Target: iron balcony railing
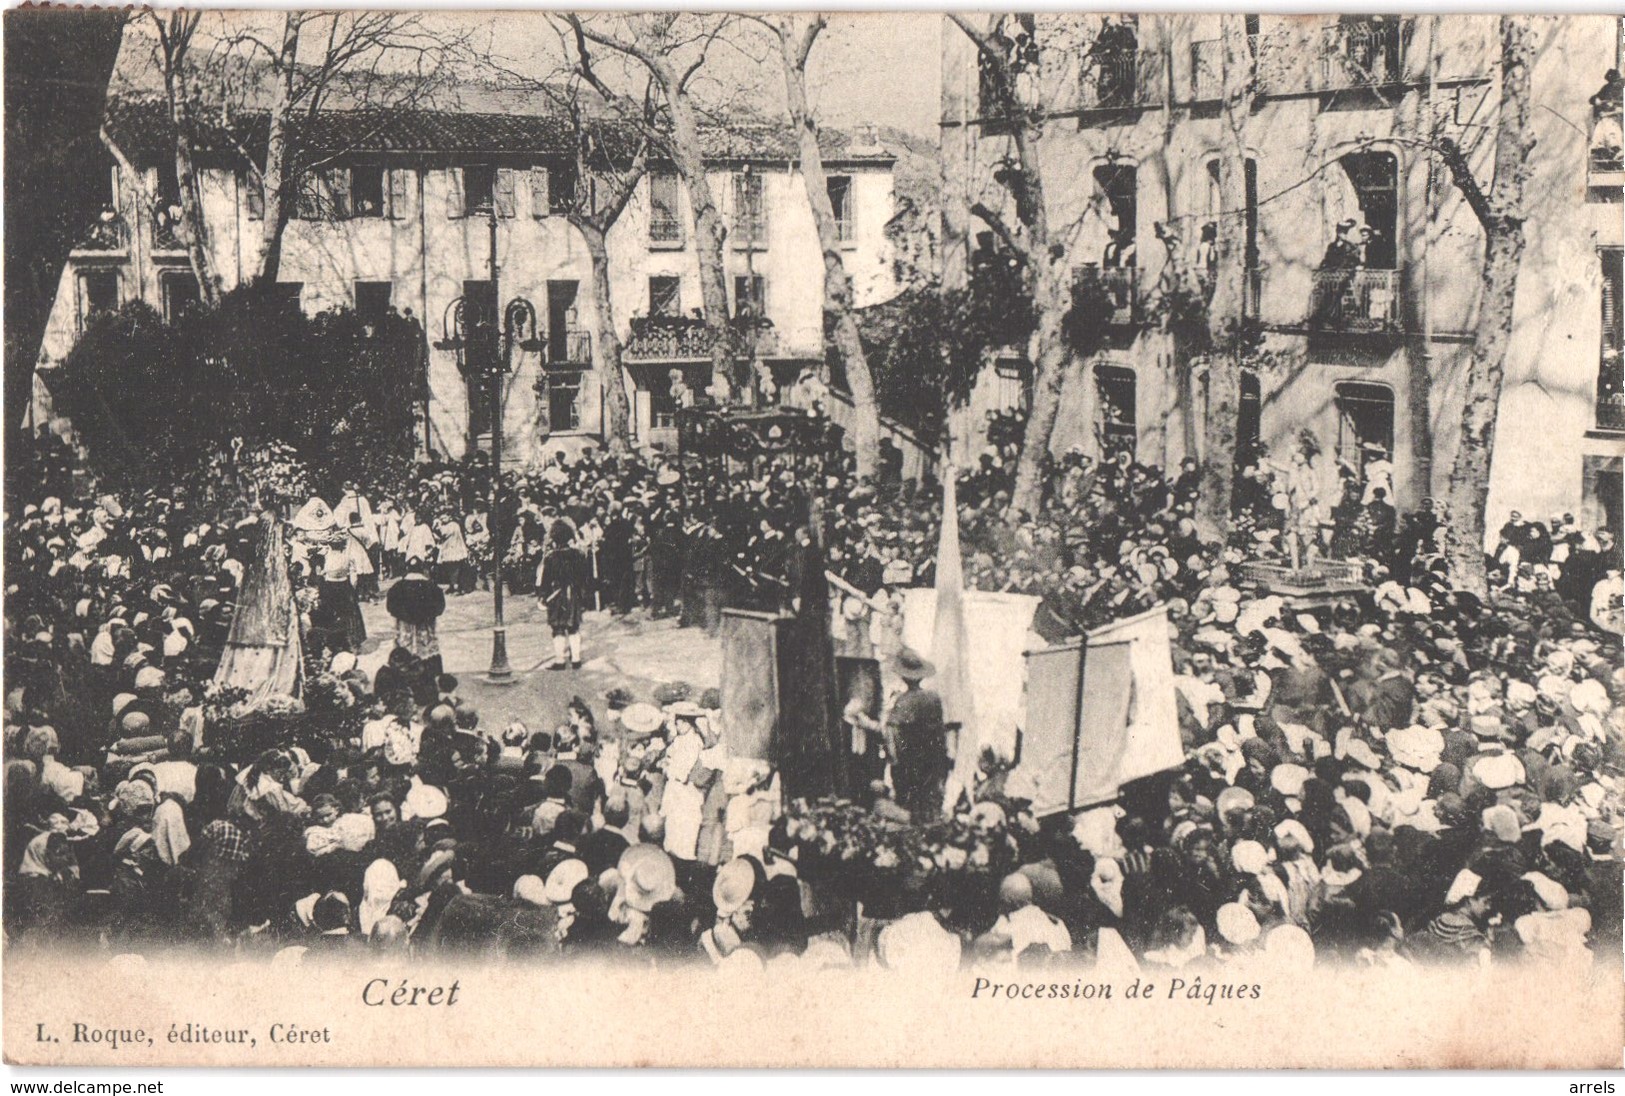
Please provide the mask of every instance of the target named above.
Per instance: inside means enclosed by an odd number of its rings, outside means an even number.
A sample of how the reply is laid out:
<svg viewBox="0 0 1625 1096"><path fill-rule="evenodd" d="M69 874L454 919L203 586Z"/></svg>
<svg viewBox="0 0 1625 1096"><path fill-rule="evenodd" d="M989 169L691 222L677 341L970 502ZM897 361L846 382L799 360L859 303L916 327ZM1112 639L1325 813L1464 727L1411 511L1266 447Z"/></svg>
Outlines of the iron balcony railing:
<svg viewBox="0 0 1625 1096"><path fill-rule="evenodd" d="M103 212L96 220L92 222L78 242L74 246L75 251L102 252L122 251L127 248L129 238L128 225L120 215L109 210Z"/></svg>
<svg viewBox="0 0 1625 1096"><path fill-rule="evenodd" d="M1141 311L1139 270L1134 267L1102 267L1094 263L1086 263L1074 269L1074 281L1097 283L1109 310L1106 322L1113 325L1124 326L1140 323Z"/></svg>
<svg viewBox="0 0 1625 1096"><path fill-rule="evenodd" d="M1162 68L1159 54L1149 50L1124 50L1101 53L1090 58L1084 64L1080 82L1080 110L1124 109L1157 105L1162 101Z"/></svg>
<svg viewBox="0 0 1625 1096"><path fill-rule="evenodd" d="M654 327L634 328L623 349L623 356L629 360L647 361L672 360L694 360L707 358L710 354L710 333L702 324L688 327Z"/></svg>
<svg viewBox="0 0 1625 1096"><path fill-rule="evenodd" d="M1194 42L1191 47L1191 96L1193 101L1209 101L1221 99L1224 95L1223 78L1223 38ZM1248 54L1242 61L1248 68L1246 79L1255 85L1253 90L1260 91L1257 63L1260 35L1247 35Z"/></svg>
<svg viewBox="0 0 1625 1096"><path fill-rule="evenodd" d="M152 225L153 248L157 251L184 251L186 246L179 233L175 222L165 217L154 218Z"/></svg>
<svg viewBox="0 0 1625 1096"><path fill-rule="evenodd" d="M590 365L592 361L592 346L591 333L584 329L571 327L561 333L549 335L546 345L548 363L558 365Z"/></svg>
<svg viewBox="0 0 1625 1096"><path fill-rule="evenodd" d="M1402 330L1401 301L1402 271L1375 269L1321 269L1315 271L1309 325L1313 330L1329 332L1364 333L1398 332Z"/></svg>
<svg viewBox="0 0 1625 1096"><path fill-rule="evenodd" d="M1617 393L1598 397L1596 404L1596 428L1600 430L1625 432L1625 393Z"/></svg>
<svg viewBox="0 0 1625 1096"><path fill-rule="evenodd" d="M765 215L740 215L736 214L732 220L730 231L730 240L737 247L759 247L765 245L767 240L767 224Z"/></svg>
<svg viewBox="0 0 1625 1096"><path fill-rule="evenodd" d="M680 243L683 239L682 225L679 219L673 216L657 216L650 221L649 237L651 241L659 243Z"/></svg>
<svg viewBox="0 0 1625 1096"><path fill-rule="evenodd" d="M1343 23L1323 28L1320 49L1322 90L1331 90L1376 87L1401 81L1404 77L1406 36L1404 25L1398 20L1365 20L1357 22Z"/></svg>

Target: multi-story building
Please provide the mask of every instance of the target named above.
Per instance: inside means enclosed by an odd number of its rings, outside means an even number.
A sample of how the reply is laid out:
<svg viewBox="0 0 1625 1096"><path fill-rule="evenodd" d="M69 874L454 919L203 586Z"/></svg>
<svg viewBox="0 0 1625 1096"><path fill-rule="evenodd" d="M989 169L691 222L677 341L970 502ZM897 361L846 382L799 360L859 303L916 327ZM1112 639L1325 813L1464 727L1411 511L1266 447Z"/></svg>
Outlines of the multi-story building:
<svg viewBox="0 0 1625 1096"><path fill-rule="evenodd" d="M1178 256L1202 269L1202 229L1218 216L1218 155L1245 143L1245 313L1261 325L1266 366L1243 376L1240 434L1281 451L1306 427L1321 442L1325 500L1335 500L1337 460L1360 471L1377 458L1393 462L1396 502L1403 508L1444 491L1459 433L1461 397L1479 306L1484 235L1440 153L1452 141L1486 187L1491 180L1500 91L1498 19L1478 16L1246 17L1246 121L1235 138L1226 135L1218 15L1056 16L989 20L988 26L1026 61L1016 93L1044 118L1040 147L1048 217L1076 268L1095 263L1117 306L1107 347L1070 372L1052 445L1103 452L1128 447L1143 460L1168 463L1202 452L1205 411L1204 378L1175 379L1171 336L1158 324L1158 288L1170 253L1157 228L1177 238ZM1570 511L1588 526L1620 526L1625 410L1620 359L1622 210L1619 141L1620 22L1606 17L1533 17L1532 119L1537 139L1529 166L1526 237L1495 445L1489 505L1493 527L1513 508L1540 519ZM1007 207L998 169L1013 156L1012 137L991 108L997 93L969 37L944 19L942 108L945 278L962 277L974 249L998 244L969 210L973 201ZM968 446L985 409L1022 402L1030 380L1019 347L982 381L957 441ZM1325 258L1341 227L1359 256L1349 269L1328 269Z"/></svg>
<svg viewBox="0 0 1625 1096"><path fill-rule="evenodd" d="M538 318L536 337L516 348L502 415L509 459L532 460L551 448L574 448L600 438L604 406L592 348L597 321L587 246L565 215L591 181L576 179L579 141L563 117L539 98L535 110L503 113L403 110L383 116L333 111L311 129L337 156L303 183L282 245L278 284L308 312L344 305L366 315L392 309L418 317L424 328L428 397L422 434L425 450L455 457L488 444L492 415L484 385L460 372L454 303L489 312L494 297L531 301ZM823 363L822 255L794 155L794 136L785 127L756 123L708 129L710 184L730 225L724 254L731 308L766 317L746 346L786 383L807 363ZM111 149L105 209L70 255L40 352L37 367L44 380L72 347L88 314L140 298L171 319L200 295L170 212L178 194L170 132L161 102L113 100L103 135ZM688 315L701 305L691 211L682 183L668 167L655 164L608 235L611 307L623 348L623 376L637 445L675 441L670 371L680 369L695 392L710 384L707 341L666 318ZM823 132L828 183L859 305L882 301L895 292L884 229L892 214L892 157L870 133ZM203 125L196 150L207 245L224 290L248 280L264 217L258 190L245 177L241 149L264 120L244 114L227 134L217 125ZM36 383L37 404L48 398L49 383Z"/></svg>

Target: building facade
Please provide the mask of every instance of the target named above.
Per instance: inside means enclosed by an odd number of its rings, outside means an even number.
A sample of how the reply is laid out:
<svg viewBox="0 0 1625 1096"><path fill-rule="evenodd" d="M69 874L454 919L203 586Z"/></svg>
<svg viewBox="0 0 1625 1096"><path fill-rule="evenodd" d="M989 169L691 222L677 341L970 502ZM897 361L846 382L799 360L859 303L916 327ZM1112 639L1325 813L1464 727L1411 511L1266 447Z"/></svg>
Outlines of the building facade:
<svg viewBox="0 0 1625 1096"><path fill-rule="evenodd" d="M334 114L324 132L342 154L303 181L284 239L277 283L308 312L347 306L365 315L394 309L423 323L429 394L420 444L429 452L455 458L490 444L489 395L461 371L456 309L486 310L523 298L536 310L536 336L515 348L503 408L506 456L523 463L601 440L605 400L594 364L595 305L588 248L566 215L595 182L577 177L577 136L541 107L533 114L401 111L381 120ZM822 256L788 131L757 124L709 133L711 185L730 228L724 254L731 309L761 317L744 349L790 382L806 363L823 363ZM112 103L103 137L109 148L107 207L69 257L39 356L35 414L47 414L49 372L71 349L89 313L141 298L170 320L200 295L187 254L172 226L177 190L161 103ZM637 446L674 442L671 372L678 369L695 392L710 384L707 343L682 321L701 305L691 210L682 183L670 169L654 165L607 236L612 312L623 346L623 376ZM895 293L884 227L892 215L892 157L870 134L825 133L829 185L858 304L874 303ZM226 291L251 278L264 215L259 194L239 166L242 141L208 130L199 137L198 162L208 250Z"/></svg>
<svg viewBox="0 0 1625 1096"><path fill-rule="evenodd" d="M1104 453L1128 447L1142 460L1167 464L1202 452L1205 380L1174 369L1172 339L1159 323L1159 289L1171 252L1200 272L1209 258L1202 231L1223 212L1244 218L1244 312L1261 327L1264 353L1243 381L1240 433L1280 452L1307 428L1321 445L1322 499L1335 502L1338 460L1360 471L1375 460L1390 460L1400 508L1444 492L1458 436L1462 389L1478 310L1484 236L1440 153L1452 141L1486 187L1491 178L1500 90L1497 17L1246 17L1246 120L1235 138L1225 133L1220 17L1184 15L1002 17L987 24L1004 46L1037 60L1018 76L1017 95L1045 118L1040 148L1050 223L1077 269L1094 264L1115 305L1108 346L1069 373L1052 446ZM1571 512L1587 527L1620 526L1621 460L1625 447L1620 357L1621 173L1617 92L1603 88L1609 71L1621 68L1620 22L1607 17L1534 17L1533 122L1537 137L1528 185L1526 237L1493 461L1489 508L1495 528L1512 509L1540 519ZM1012 139L989 110L988 76L969 37L944 19L942 111L945 279L961 278L975 249L998 243L969 211L974 201L1009 208L997 169L1013 157ZM955 442L969 449L984 411L1026 399L1022 348L1014 348L980 385ZM1220 211L1217 180L1220 150L1245 148L1244 209Z"/></svg>

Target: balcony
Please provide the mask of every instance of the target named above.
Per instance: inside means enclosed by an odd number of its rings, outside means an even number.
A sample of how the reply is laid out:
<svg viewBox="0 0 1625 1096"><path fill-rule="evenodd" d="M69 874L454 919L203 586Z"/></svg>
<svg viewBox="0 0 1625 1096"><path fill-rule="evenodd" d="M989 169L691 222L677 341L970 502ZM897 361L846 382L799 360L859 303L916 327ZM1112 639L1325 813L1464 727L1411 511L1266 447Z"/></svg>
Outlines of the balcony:
<svg viewBox="0 0 1625 1096"><path fill-rule="evenodd" d="M1223 55L1224 39L1212 39L1193 43L1191 47L1191 69L1190 74L1191 102L1215 101L1223 98ZM1257 82L1257 60L1260 35L1254 34L1246 36L1249 52L1246 60L1249 70L1247 77L1250 82Z"/></svg>
<svg viewBox="0 0 1625 1096"><path fill-rule="evenodd" d="M1611 144L1593 146L1589 151L1587 179L1588 197L1592 200L1620 201L1625 189L1625 152Z"/></svg>
<svg viewBox="0 0 1625 1096"><path fill-rule="evenodd" d="M1311 331L1334 333L1365 334L1399 333L1403 328L1401 313L1402 272L1398 270L1366 269L1315 270L1309 324Z"/></svg>
<svg viewBox="0 0 1625 1096"><path fill-rule="evenodd" d="M651 220L649 230L649 239L652 244L673 246L682 244L684 239L681 221L676 216L656 216Z"/></svg>
<svg viewBox="0 0 1625 1096"><path fill-rule="evenodd" d="M766 248L768 236L766 220L765 216L736 216L731 223L729 233L729 240L736 248L761 250Z"/></svg>
<svg viewBox="0 0 1625 1096"><path fill-rule="evenodd" d="M1595 427L1598 431L1617 432L1625 432L1625 393L1616 393L1608 395L1599 395L1597 399Z"/></svg>
<svg viewBox="0 0 1625 1096"><path fill-rule="evenodd" d="M703 321L682 317L652 317L637 317L633 319L630 333L623 348L623 357L630 361L695 361L709 359L712 339Z"/></svg>
<svg viewBox="0 0 1625 1096"><path fill-rule="evenodd" d="M1083 292L1088 300L1098 291L1100 299L1104 300L1108 311L1106 322L1113 326L1133 326L1141 321L1141 302L1139 298L1139 270L1133 267L1118 267L1104 268L1094 263L1088 263L1074 268L1074 281L1081 289L1075 288L1075 292Z"/></svg>
<svg viewBox="0 0 1625 1096"><path fill-rule="evenodd" d="M1330 91L1379 87L1403 81L1405 72L1406 25L1396 20L1365 20L1326 27L1322 32L1319 52L1321 61L1320 90Z"/></svg>
<svg viewBox="0 0 1625 1096"><path fill-rule="evenodd" d="M1256 320L1260 318L1264 268L1258 264L1253 264L1244 270L1242 285L1242 316L1247 319ZM1201 286L1205 300L1211 305L1214 289L1214 274L1210 271L1200 274Z"/></svg>
<svg viewBox="0 0 1625 1096"><path fill-rule="evenodd" d="M1101 53L1085 61L1080 83L1079 109L1085 111L1136 109L1160 104L1163 98L1161 55L1149 50L1122 50Z"/></svg>
<svg viewBox="0 0 1625 1096"><path fill-rule="evenodd" d="M571 327L561 332L549 334L546 340L546 360L549 365L592 367L592 346L591 333L585 329Z"/></svg>
<svg viewBox="0 0 1625 1096"><path fill-rule="evenodd" d="M178 231L178 219L161 212L153 218L151 226L153 249L158 252L186 252L186 246Z"/></svg>
<svg viewBox="0 0 1625 1096"><path fill-rule="evenodd" d="M108 208L102 212L74 245L73 252L101 253L122 252L127 248L129 237L128 224L115 212Z"/></svg>

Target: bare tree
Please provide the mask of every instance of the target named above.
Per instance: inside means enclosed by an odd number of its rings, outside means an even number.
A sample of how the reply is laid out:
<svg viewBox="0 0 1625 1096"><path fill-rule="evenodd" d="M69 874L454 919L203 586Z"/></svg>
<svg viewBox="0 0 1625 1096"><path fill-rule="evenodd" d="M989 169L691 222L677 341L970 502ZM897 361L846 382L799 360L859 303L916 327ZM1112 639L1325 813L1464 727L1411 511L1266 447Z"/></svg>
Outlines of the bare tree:
<svg viewBox="0 0 1625 1096"><path fill-rule="evenodd" d="M734 342L729 316L724 258L727 228L707 174L699 111L692 87L710 51L735 18L730 15L686 15L668 12L621 17L623 34L585 23L580 16L569 12L562 16L575 36L579 74L610 103L625 105L628 97L613 90L600 73L589 44L600 46L640 66L650 79L663 107L659 118L651 122L640 109L626 112L663 148L684 183L693 215L702 305L709 336L713 378L718 393L726 396L733 388Z"/></svg>
<svg viewBox="0 0 1625 1096"><path fill-rule="evenodd" d="M841 253L841 234L832 203L819 142L819 125L809 106L807 67L812 48L828 22L825 15L756 17L775 37L785 77L787 112L797 137L799 166L824 262L823 305L825 333L842 361L853 398L855 458L859 477L874 477L878 467L880 426L874 383L855 318L853 284Z"/></svg>
<svg viewBox="0 0 1625 1096"><path fill-rule="evenodd" d="M1208 305L1208 402L1205 421L1205 445L1198 517L1206 535L1221 538L1230 521L1235 468L1240 398L1243 308L1246 276L1244 196L1248 123L1254 86L1253 68L1242 15L1226 15L1221 17L1221 139L1217 161L1219 210L1215 243L1216 259Z"/></svg>
<svg viewBox="0 0 1625 1096"><path fill-rule="evenodd" d="M195 90L189 83L193 45L201 18L201 12L175 9L167 12L152 10L145 12L157 36L158 58L173 135L173 155L179 194L157 196L160 202L169 197L177 202L180 215L172 220L186 251L202 298L211 304L218 301L220 289L209 250L195 163L193 119ZM139 179L141 175L123 163L126 178ZM168 209L159 214L168 218Z"/></svg>
<svg viewBox="0 0 1625 1096"><path fill-rule="evenodd" d="M581 234L590 258L596 325L593 343L594 365L605 400L604 440L611 453L619 455L630 451L630 408L622 376L622 348L614 317L607 238L647 172L651 141L641 131L628 152L624 126L607 126L593 120L584 108L579 82L567 82L563 105L571 118L576 137L578 186L565 211L569 223Z"/></svg>
<svg viewBox="0 0 1625 1096"><path fill-rule="evenodd" d="M1481 298L1468 368L1459 442L1448 484L1449 517L1446 552L1452 578L1458 587L1483 595L1488 583L1484 549L1490 467L1508 345L1511 339L1518 274L1525 242L1525 192L1530 172L1529 158L1535 142L1531 121L1531 70L1533 50L1529 17L1502 15L1499 22L1500 52L1499 109L1495 134L1494 179L1487 190L1478 182L1461 148L1448 138L1440 143L1452 181L1484 230L1484 261L1480 276Z"/></svg>
<svg viewBox="0 0 1625 1096"><path fill-rule="evenodd" d="M252 186L258 186L262 219L256 254L247 266L254 278L276 280L284 236L302 187L309 187L313 175L363 144L393 112L421 105L452 81L459 63L469 60L468 35L424 26L422 16L378 11L288 11L281 15L280 34L269 36L247 23L220 37L212 58L225 97L253 109L266 72L270 82L266 143L262 159L241 148ZM355 127L346 140L316 148L302 141L322 110L336 104L372 122Z"/></svg>
<svg viewBox="0 0 1625 1096"><path fill-rule="evenodd" d="M1037 317L1033 339L1034 391L1009 508L1011 513L1037 514L1042 501L1044 463L1058 413L1069 357L1063 335L1066 316L1071 306L1071 282L1064 242L1051 232L1040 151L1044 109L1027 109L1017 96L1018 78L1024 68L1037 63L1036 57L1024 61L1014 54L1006 38L979 27L963 14L950 12L948 16L975 46L997 101L990 104L1009 131L1014 150L1014 165L999 177L1015 209L1014 225L1002 213L978 201L970 209L1021 261ZM1018 16L1030 40L1034 26L1032 16Z"/></svg>

